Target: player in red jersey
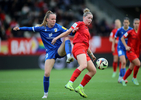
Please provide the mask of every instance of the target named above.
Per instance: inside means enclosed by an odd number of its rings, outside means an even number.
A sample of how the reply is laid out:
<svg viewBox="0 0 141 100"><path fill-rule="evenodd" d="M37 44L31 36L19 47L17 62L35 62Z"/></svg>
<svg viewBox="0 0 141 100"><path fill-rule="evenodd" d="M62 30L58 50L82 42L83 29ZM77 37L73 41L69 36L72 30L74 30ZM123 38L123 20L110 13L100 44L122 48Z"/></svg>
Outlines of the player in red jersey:
<svg viewBox="0 0 141 100"><path fill-rule="evenodd" d="M133 22L134 29L131 30L125 33L121 39L121 40L124 45L126 49L126 53L129 61L130 61L130 63L129 67L124 76L122 80L122 84L123 86L127 86L125 83L125 81L132 72L133 68L134 69L133 78L132 80L135 85L139 85L139 84L136 77L137 77L137 75L140 65L139 55L140 53L140 41L139 34L136 32L138 32L139 24L140 20L137 18L135 18ZM125 38L128 38L128 44L125 43Z"/></svg>
<svg viewBox="0 0 141 100"><path fill-rule="evenodd" d="M118 63L118 53L117 48L118 42L118 38L116 38L115 45L111 47L113 48L111 49L113 53L113 72L112 77L114 78L116 76L116 72ZM121 23L119 19L116 19L115 22L115 27L110 34L109 41L112 42L113 42L113 40L118 29L119 28L121 27ZM120 72L121 64L121 63L119 63L119 70Z"/></svg>
<svg viewBox="0 0 141 100"><path fill-rule="evenodd" d="M92 61L93 59L93 62L96 58L93 54L89 48L89 44L90 34L88 29L88 25L90 25L92 21L93 17L93 16L89 9L88 8L84 9L83 20L84 21L80 21L73 24L69 30L63 33L57 37L53 39L52 43L53 45L56 41L58 39L65 36L69 35L69 34L73 29L78 27L78 29L75 34L73 41L74 46L72 52L75 58L75 60L76 58L79 64L79 67L75 69L75 70L72 75L69 81L65 86L65 88L70 90L72 91L76 90L74 91L78 93L83 97L86 98L87 96L84 92L83 88L90 80L96 73L96 69ZM84 69L87 69L88 71L85 75L83 79L78 87L74 89L73 87L73 83ZM91 56L92 60L90 59L89 55Z"/></svg>

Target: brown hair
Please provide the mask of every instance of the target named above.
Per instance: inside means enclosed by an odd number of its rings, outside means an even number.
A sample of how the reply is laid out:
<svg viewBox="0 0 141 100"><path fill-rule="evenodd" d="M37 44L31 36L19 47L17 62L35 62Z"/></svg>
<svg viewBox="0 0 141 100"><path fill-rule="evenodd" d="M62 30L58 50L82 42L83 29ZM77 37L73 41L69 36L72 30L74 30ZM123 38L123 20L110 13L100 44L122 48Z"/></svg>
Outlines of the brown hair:
<svg viewBox="0 0 141 100"><path fill-rule="evenodd" d="M83 11L84 15L83 13L83 17L85 17L89 14L91 14L92 16L92 14L88 8L85 8Z"/></svg>
<svg viewBox="0 0 141 100"><path fill-rule="evenodd" d="M47 24L47 17L48 19L50 14L55 14L56 16L56 14L49 10L50 11L47 11L44 17L42 24L38 25L41 26L46 26Z"/></svg>

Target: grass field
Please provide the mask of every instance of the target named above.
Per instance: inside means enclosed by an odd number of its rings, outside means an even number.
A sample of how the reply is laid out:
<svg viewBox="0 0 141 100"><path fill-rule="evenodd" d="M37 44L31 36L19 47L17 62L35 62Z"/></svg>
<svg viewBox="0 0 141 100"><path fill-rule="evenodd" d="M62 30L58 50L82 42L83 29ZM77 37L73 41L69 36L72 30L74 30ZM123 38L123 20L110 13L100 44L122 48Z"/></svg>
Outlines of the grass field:
<svg viewBox="0 0 141 100"><path fill-rule="evenodd" d="M138 75L138 80L140 84L139 86L135 86L132 82L131 80L133 75L132 74L129 78L128 76L128 82L127 87L123 87L120 83L117 83L118 75L114 78L111 78L112 72L112 68L108 68L105 70L98 70L97 68L97 73L85 87L85 92L88 96L88 98L83 98L78 94L73 91L73 92L68 90L64 88L64 86L68 81L74 70L75 69L69 69L57 70L53 69L51 73L50 82L50 86L48 100L141 100L141 71L140 69ZM29 70L1 70L0 73L0 100L42 100L41 98L43 95L43 85L42 81L43 79L44 71L39 69L33 69ZM74 88L78 86L84 75L87 71L88 70L84 70L78 78L74 83Z"/></svg>

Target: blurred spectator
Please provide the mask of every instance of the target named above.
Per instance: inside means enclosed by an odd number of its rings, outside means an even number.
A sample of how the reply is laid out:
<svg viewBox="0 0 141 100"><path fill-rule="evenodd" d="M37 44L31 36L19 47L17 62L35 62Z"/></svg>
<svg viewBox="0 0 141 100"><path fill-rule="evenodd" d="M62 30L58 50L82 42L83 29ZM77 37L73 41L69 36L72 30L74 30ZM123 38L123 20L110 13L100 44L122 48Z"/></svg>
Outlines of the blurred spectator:
<svg viewBox="0 0 141 100"><path fill-rule="evenodd" d="M11 29L15 26L18 26L19 24L22 26L33 26L37 25L41 23L46 11L49 10L51 10L57 14L57 23L58 23L67 28L69 28L72 24L78 20L82 20L83 9L86 8L85 1L86 0L0 0L0 38L4 39L2 40L14 37L21 37L38 36L36 32L34 35L31 31L31 33L23 32L15 32ZM105 19L99 22L97 22L97 17L93 11L93 21L91 25L89 26L90 32L92 36L96 35L105 36L109 36L109 34L111 30L111 28L107 23ZM7 19L6 17L7 15Z"/></svg>

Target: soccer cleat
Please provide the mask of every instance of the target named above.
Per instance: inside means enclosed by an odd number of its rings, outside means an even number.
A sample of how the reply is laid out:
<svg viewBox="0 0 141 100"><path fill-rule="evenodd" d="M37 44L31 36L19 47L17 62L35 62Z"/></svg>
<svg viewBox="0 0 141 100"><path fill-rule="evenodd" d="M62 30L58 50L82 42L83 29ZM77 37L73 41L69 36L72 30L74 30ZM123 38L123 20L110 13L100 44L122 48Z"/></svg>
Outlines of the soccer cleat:
<svg viewBox="0 0 141 100"><path fill-rule="evenodd" d="M46 96L45 94L42 98L43 99L48 97Z"/></svg>
<svg viewBox="0 0 141 100"><path fill-rule="evenodd" d="M77 86L79 87L75 88L75 92L80 94L80 96L84 97L82 98L87 98L87 96L84 92L83 87Z"/></svg>
<svg viewBox="0 0 141 100"><path fill-rule="evenodd" d="M132 81L135 85L139 85L138 81L135 77L135 80L133 77Z"/></svg>
<svg viewBox="0 0 141 100"><path fill-rule="evenodd" d="M71 90L69 91L74 91L74 89L72 85L74 84L70 82L68 82L65 86L65 88Z"/></svg>
<svg viewBox="0 0 141 100"><path fill-rule="evenodd" d="M74 61L74 58L71 56L67 58L66 62L69 63Z"/></svg>
<svg viewBox="0 0 141 100"><path fill-rule="evenodd" d="M127 86L125 81L122 79L122 81L121 81L123 86Z"/></svg>
<svg viewBox="0 0 141 100"><path fill-rule="evenodd" d="M116 72L113 72L112 77L113 79L116 75Z"/></svg>
<svg viewBox="0 0 141 100"><path fill-rule="evenodd" d="M122 78L119 78L118 81L118 83L122 83ZM125 80L126 85L128 82L128 80Z"/></svg>

